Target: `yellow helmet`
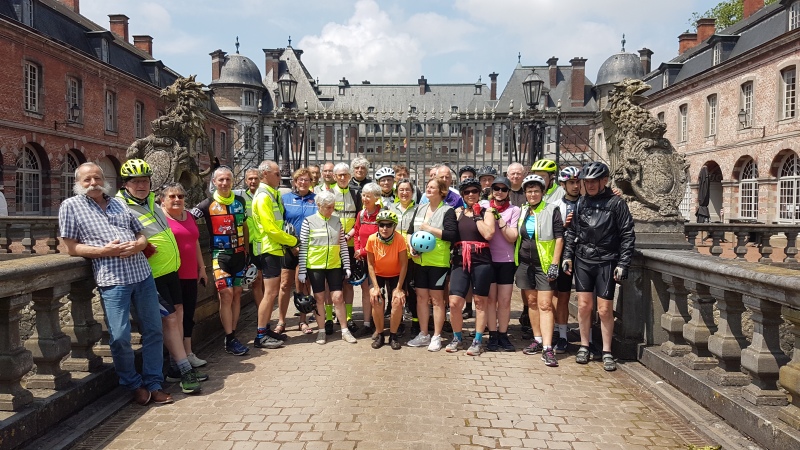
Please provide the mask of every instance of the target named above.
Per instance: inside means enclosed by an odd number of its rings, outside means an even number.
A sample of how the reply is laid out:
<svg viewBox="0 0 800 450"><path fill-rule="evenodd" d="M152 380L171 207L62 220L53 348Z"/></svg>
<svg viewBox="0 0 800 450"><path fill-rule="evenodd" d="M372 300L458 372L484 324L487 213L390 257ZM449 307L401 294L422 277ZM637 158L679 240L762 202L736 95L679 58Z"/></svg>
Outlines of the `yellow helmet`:
<svg viewBox="0 0 800 450"><path fill-rule="evenodd" d="M530 171L542 171L550 173L555 173L558 169L557 165L554 161L547 159L540 159L533 164Z"/></svg>
<svg viewBox="0 0 800 450"><path fill-rule="evenodd" d="M123 164L120 170L120 174L123 179L127 179L139 177L151 177L153 173L148 163L141 159L130 159Z"/></svg>

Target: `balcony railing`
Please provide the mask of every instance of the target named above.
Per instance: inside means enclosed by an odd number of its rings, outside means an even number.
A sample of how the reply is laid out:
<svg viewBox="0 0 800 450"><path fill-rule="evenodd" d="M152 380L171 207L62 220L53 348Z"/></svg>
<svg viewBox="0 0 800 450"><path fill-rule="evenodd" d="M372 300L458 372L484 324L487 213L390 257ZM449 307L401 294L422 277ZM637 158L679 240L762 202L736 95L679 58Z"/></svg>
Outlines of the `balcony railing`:
<svg viewBox="0 0 800 450"><path fill-rule="evenodd" d="M58 238L58 217L26 216L13 216L9 217L0 217L0 259L8 259L3 256L9 254L28 255L36 255L66 252L66 248L61 244Z"/></svg>
<svg viewBox="0 0 800 450"><path fill-rule="evenodd" d="M733 258L739 260L746 260L749 250L747 243L752 243L756 245L759 256L757 258L758 262L766 264L779 263L790 265L797 265L797 237L800 230L800 225L760 224L706 223L686 223L685 232L688 241L693 247L698 248L698 238L703 242L710 239L712 244L708 252L714 256L722 256L725 251L725 245L726 235L732 238L731 246L734 254ZM777 260L773 257L774 249L773 244L779 235L785 236L785 244L780 239L783 257Z"/></svg>

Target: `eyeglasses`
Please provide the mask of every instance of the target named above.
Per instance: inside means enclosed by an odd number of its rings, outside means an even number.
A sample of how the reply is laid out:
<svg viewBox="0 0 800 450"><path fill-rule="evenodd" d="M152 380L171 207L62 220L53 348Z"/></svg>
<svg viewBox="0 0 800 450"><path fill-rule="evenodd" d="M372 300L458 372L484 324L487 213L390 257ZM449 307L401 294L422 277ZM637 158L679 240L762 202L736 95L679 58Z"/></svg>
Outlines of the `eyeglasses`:
<svg viewBox="0 0 800 450"><path fill-rule="evenodd" d="M508 187L492 186L493 191L497 191L505 193L509 191L509 189Z"/></svg>
<svg viewBox="0 0 800 450"><path fill-rule="evenodd" d="M478 194L480 191L476 189L468 189L463 191L462 190L463 195L469 195Z"/></svg>
<svg viewBox="0 0 800 450"><path fill-rule="evenodd" d="M395 224L391 222L385 222L381 223L378 223L378 227L381 228L391 228L395 226Z"/></svg>
<svg viewBox="0 0 800 450"><path fill-rule="evenodd" d="M183 200L185 197L185 195L183 194L170 194L169 193L168 198L173 199L179 199Z"/></svg>

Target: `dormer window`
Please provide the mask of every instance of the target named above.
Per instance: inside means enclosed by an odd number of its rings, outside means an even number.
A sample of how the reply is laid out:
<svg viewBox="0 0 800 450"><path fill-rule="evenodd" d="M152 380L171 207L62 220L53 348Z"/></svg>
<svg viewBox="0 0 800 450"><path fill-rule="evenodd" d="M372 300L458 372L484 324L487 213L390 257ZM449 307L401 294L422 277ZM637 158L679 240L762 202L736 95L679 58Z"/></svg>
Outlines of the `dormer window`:
<svg viewBox="0 0 800 450"><path fill-rule="evenodd" d="M666 89L669 85L669 79L668 74L665 70L662 75L662 89Z"/></svg>
<svg viewBox="0 0 800 450"><path fill-rule="evenodd" d="M410 114L411 112L412 114L417 112L417 107L415 106L411 106L409 110Z"/></svg>
<svg viewBox="0 0 800 450"><path fill-rule="evenodd" d="M721 43L718 43L714 45L713 50L713 56L712 65L718 65L721 61L722 46Z"/></svg>
<svg viewBox="0 0 800 450"><path fill-rule="evenodd" d="M154 81L157 86L159 86L161 85L160 80L160 70L158 66L154 67Z"/></svg>
<svg viewBox="0 0 800 450"><path fill-rule="evenodd" d="M475 95L481 95L482 89L482 85L480 84L476 84L475 87Z"/></svg>
<svg viewBox="0 0 800 450"><path fill-rule="evenodd" d="M790 5L789 10L789 31L800 28L800 2L795 2Z"/></svg>
<svg viewBox="0 0 800 450"><path fill-rule="evenodd" d="M370 114L374 114L375 112L375 107L373 106L369 106L367 109L367 113Z"/></svg>
<svg viewBox="0 0 800 450"><path fill-rule="evenodd" d="M458 113L458 106L451 106L451 113Z"/></svg>
<svg viewBox="0 0 800 450"><path fill-rule="evenodd" d="M251 107L255 105L255 93L252 91L247 90L249 91L244 91L243 105L246 107Z"/></svg>
<svg viewBox="0 0 800 450"><path fill-rule="evenodd" d="M12 0L13 8L18 20L29 27L33 27L34 11L34 0Z"/></svg>
<svg viewBox="0 0 800 450"><path fill-rule="evenodd" d="M109 45L107 40L105 39L101 39L100 55L100 59L104 62L108 63L109 61Z"/></svg>

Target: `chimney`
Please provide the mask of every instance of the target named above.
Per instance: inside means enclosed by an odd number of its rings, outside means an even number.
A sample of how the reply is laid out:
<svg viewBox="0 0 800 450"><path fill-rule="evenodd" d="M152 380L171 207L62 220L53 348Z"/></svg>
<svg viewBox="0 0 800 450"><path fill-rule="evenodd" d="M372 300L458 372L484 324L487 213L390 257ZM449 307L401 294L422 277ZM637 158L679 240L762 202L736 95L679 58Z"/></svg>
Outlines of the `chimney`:
<svg viewBox="0 0 800 450"><path fill-rule="evenodd" d="M109 15L110 23L110 31L114 34L128 42L128 23L129 19L126 15L120 14L116 14L112 15Z"/></svg>
<svg viewBox="0 0 800 450"><path fill-rule="evenodd" d="M696 46L697 44L697 33L683 33L678 37L679 41L679 55L684 53L688 50Z"/></svg>
<svg viewBox="0 0 800 450"><path fill-rule="evenodd" d="M577 57L570 60L572 66L571 81L571 89L570 98L572 107L583 107L585 103L584 92L585 94L585 66L586 58Z"/></svg>
<svg viewBox="0 0 800 450"><path fill-rule="evenodd" d="M490 100L497 100L497 80L498 74L494 72L490 74L489 74L491 82L490 91Z"/></svg>
<svg viewBox="0 0 800 450"><path fill-rule="evenodd" d="M280 57L284 49L264 49L265 55L265 75L272 71L272 80L275 84L279 80L280 70L279 72Z"/></svg>
<svg viewBox="0 0 800 450"><path fill-rule="evenodd" d="M62 4L76 13L80 14L80 10L79 3L80 5L80 0L60 0Z"/></svg>
<svg viewBox="0 0 800 450"><path fill-rule="evenodd" d="M222 67L224 65L226 53L220 49L218 49L211 53L210 54L212 61L212 82L217 80L220 76Z"/></svg>
<svg viewBox="0 0 800 450"><path fill-rule="evenodd" d="M424 76L421 76L418 80L420 95L424 95L426 91L427 87L427 81Z"/></svg>
<svg viewBox="0 0 800 450"><path fill-rule="evenodd" d="M151 36L147 35L132 35L134 46L137 48L145 52L152 57L153 54L152 49L153 39Z"/></svg>
<svg viewBox="0 0 800 450"><path fill-rule="evenodd" d="M743 0L743 18L746 19L751 16L755 12L764 7L766 1L762 0Z"/></svg>
<svg viewBox="0 0 800 450"><path fill-rule="evenodd" d="M554 89L557 85L557 81L558 69L557 65L558 59L554 56L547 60L549 75L549 85L550 89Z"/></svg>
<svg viewBox="0 0 800 450"><path fill-rule="evenodd" d="M647 48L641 48L639 52L641 64L645 75L651 72L651 63L652 59L653 51Z"/></svg>
<svg viewBox="0 0 800 450"><path fill-rule="evenodd" d="M716 29L715 25L716 19L712 18L702 18L697 21L697 43L703 42L710 37L714 35Z"/></svg>

